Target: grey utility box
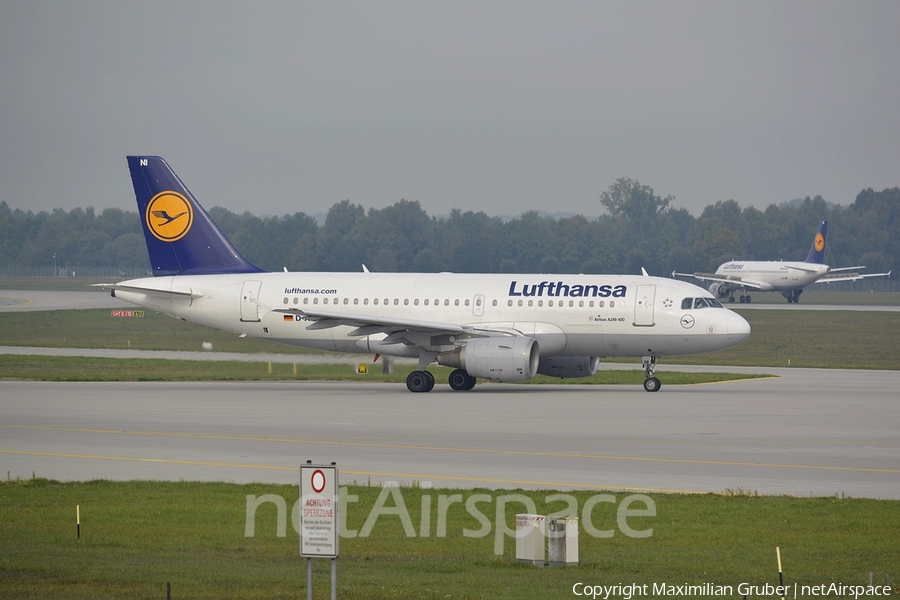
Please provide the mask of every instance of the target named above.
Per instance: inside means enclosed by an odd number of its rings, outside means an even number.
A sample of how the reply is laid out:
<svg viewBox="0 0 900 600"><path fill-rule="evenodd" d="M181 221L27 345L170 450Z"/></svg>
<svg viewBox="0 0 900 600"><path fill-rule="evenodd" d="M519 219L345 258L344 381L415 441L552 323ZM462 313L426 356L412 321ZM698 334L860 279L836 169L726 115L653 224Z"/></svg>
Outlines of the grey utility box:
<svg viewBox="0 0 900 600"><path fill-rule="evenodd" d="M518 562L525 562L543 567L545 559L545 531L546 519L545 515L527 514L516 514L516 558Z"/></svg>
<svg viewBox="0 0 900 600"><path fill-rule="evenodd" d="M579 560L578 551L578 517L559 517L550 519L547 528L547 532L549 551L549 563L550 567L577 565Z"/></svg>

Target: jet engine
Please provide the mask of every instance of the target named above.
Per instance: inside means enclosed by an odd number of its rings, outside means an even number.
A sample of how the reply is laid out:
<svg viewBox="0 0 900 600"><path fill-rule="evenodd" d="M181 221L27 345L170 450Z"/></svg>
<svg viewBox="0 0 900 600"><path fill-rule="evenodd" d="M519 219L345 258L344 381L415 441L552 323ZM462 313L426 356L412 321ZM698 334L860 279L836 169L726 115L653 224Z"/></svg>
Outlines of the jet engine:
<svg viewBox="0 0 900 600"><path fill-rule="evenodd" d="M599 363L599 357L541 357L538 368L538 373L543 375L565 379L570 378L579 378L588 377L594 374L597 370Z"/></svg>
<svg viewBox="0 0 900 600"><path fill-rule="evenodd" d="M533 338L522 336L512 336L510 337L499 337L481 338L470 340L458 351L438 355L437 363L465 370L469 375L499 382L524 381L535 376L540 360L538 342Z"/></svg>
<svg viewBox="0 0 900 600"><path fill-rule="evenodd" d="M710 292L717 298L724 298L730 296L732 291L725 282L714 282L708 288Z"/></svg>

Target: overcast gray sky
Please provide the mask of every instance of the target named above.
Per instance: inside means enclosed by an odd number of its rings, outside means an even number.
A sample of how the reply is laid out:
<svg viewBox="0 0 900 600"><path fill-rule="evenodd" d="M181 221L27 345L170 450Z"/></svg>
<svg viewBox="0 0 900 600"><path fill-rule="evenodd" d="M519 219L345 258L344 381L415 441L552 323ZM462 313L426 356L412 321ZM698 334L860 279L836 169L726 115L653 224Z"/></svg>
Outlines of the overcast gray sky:
<svg viewBox="0 0 900 600"><path fill-rule="evenodd" d="M0 198L12 207L35 211L84 207L135 209L125 154L161 154L204 205L263 215L322 212L343 199L378 209L403 199L418 200L430 215L447 214L451 208L514 216L531 209L599 215L599 196L619 177L632 177L697 216L709 204L728 199L759 207L809 195L847 205L861 189L900 186L900 1L783 1L535 2L531 1L373 2L0 0Z"/></svg>

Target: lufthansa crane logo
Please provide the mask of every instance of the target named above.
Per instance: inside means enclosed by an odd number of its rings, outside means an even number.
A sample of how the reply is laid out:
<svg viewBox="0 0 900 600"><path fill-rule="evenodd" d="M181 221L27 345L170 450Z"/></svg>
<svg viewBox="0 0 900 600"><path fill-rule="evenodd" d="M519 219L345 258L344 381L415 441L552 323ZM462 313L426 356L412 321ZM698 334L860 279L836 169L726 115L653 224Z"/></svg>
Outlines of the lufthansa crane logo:
<svg viewBox="0 0 900 600"><path fill-rule="evenodd" d="M164 242L174 242L183 238L190 231L193 221L193 212L190 202L180 193L173 191L163 191L154 196L147 205L145 221L150 232L158 239Z"/></svg>
<svg viewBox="0 0 900 600"><path fill-rule="evenodd" d="M825 242L824 236L820 233L817 233L814 242L814 246L817 252L821 252L824 248Z"/></svg>

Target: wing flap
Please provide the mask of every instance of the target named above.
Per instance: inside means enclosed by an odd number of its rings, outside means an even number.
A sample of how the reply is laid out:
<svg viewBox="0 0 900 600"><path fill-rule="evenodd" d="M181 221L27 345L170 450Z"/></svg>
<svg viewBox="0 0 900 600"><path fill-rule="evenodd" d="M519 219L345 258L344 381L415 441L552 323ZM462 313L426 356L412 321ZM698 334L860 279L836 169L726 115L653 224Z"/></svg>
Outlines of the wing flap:
<svg viewBox="0 0 900 600"><path fill-rule="evenodd" d="M402 330L417 331L425 333L457 335L465 333L468 329L453 323L382 317L374 315L366 315L351 313L294 309L274 309L273 312L300 315L314 322L306 329L325 329L345 325L357 328L351 335L369 335L380 332L389 333ZM354 332L364 330L360 333Z"/></svg>
<svg viewBox="0 0 900 600"><path fill-rule="evenodd" d="M867 278L876 277L890 277L891 271L884 273L867 274L853 273L829 274L819 279L814 283L828 283L844 281L855 281Z"/></svg>
<svg viewBox="0 0 900 600"><path fill-rule="evenodd" d="M710 281L730 284L758 290L763 290L772 289L769 285L736 276L724 276L715 274L703 273L696 273L692 276L701 281Z"/></svg>

